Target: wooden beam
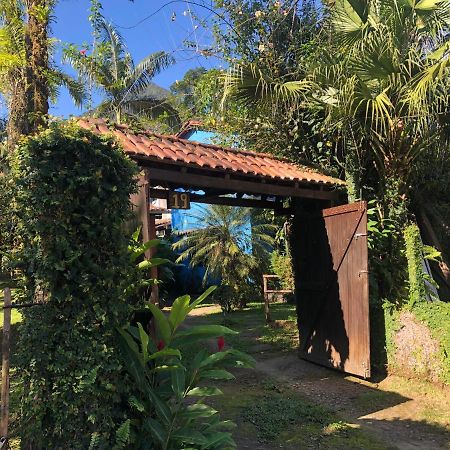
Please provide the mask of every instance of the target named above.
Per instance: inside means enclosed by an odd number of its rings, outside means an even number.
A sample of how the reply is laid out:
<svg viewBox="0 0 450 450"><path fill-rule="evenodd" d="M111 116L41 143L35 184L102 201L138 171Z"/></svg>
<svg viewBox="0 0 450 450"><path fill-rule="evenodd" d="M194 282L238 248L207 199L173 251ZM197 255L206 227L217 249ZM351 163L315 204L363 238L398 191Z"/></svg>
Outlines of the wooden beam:
<svg viewBox="0 0 450 450"><path fill-rule="evenodd" d="M266 201L255 199L236 198L230 197L213 197L197 195L191 195L191 201L198 203L215 204L233 206L246 207L268 209L282 209L282 205L281 202L270 201Z"/></svg>
<svg viewBox="0 0 450 450"><path fill-rule="evenodd" d="M222 205L246 207L269 209L273 209L279 211L284 211L282 203L278 201L261 200L257 199L252 199L229 197L225 197L204 195L189 193L191 202L210 204L218 204ZM150 198L167 199L168 194L168 190L150 188L149 194Z"/></svg>
<svg viewBox="0 0 450 450"><path fill-rule="evenodd" d="M148 170L145 170L139 174L138 183L138 193L131 195L131 202L136 213L138 220L141 224L142 228L142 241L145 242L156 238L155 216L150 214L149 215L150 198L149 177ZM156 283L152 287L151 299L152 303L158 303L159 298L158 287ZM145 251L145 256L148 260L154 256L155 249L153 248ZM157 267L151 267L150 274L151 278L156 279L158 276Z"/></svg>
<svg viewBox="0 0 450 450"><path fill-rule="evenodd" d="M332 200L338 196L337 191L324 191L295 187L233 179L226 179L216 176L201 175L190 173L182 173L179 171L160 169L149 167L152 184L168 182L176 185L180 187L195 188L216 188L251 194L264 194L274 196L305 198L320 200Z"/></svg>

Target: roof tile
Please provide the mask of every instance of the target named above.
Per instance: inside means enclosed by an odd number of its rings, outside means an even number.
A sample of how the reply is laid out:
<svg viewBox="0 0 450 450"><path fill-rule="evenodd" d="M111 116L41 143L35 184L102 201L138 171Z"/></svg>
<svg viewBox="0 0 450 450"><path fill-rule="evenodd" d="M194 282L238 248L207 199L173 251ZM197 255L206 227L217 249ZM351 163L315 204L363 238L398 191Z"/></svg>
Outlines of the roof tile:
<svg viewBox="0 0 450 450"><path fill-rule="evenodd" d="M238 172L255 175L267 179L272 179L301 182L317 183L331 185L345 184L343 181L317 172L310 168L296 165L266 153L259 153L222 147L185 140L175 136L160 135L150 132L135 134L127 127L119 125L111 126L103 119L81 118L78 121L79 126L85 129L89 129L97 134L113 133L120 141L126 153L132 155L134 159L150 159L171 161L186 164L203 168L220 169L225 172Z"/></svg>

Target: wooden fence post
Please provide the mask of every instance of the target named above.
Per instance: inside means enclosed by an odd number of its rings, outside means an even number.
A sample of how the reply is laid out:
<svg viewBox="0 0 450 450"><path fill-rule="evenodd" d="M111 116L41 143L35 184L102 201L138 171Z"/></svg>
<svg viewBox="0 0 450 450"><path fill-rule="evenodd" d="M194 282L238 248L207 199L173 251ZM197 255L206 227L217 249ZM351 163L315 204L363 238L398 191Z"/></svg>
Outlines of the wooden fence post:
<svg viewBox="0 0 450 450"><path fill-rule="evenodd" d="M9 390L10 380L9 376L10 358L10 338L11 316L11 288L4 288L4 307L3 311L4 315L3 328L2 357L2 375L1 398L1 428L0 433L2 440L7 441L8 435L9 413Z"/></svg>
<svg viewBox="0 0 450 450"><path fill-rule="evenodd" d="M271 322L270 311L269 300L268 285L268 279L266 275L263 275L264 291L264 311L266 324L268 324Z"/></svg>

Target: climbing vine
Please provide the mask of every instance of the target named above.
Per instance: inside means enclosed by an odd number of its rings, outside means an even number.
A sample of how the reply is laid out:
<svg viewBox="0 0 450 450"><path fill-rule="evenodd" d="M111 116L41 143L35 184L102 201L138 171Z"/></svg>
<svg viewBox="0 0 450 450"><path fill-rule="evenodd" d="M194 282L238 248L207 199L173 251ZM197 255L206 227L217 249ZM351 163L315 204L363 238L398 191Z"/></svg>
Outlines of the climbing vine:
<svg viewBox="0 0 450 450"><path fill-rule="evenodd" d="M21 397L19 425L23 446L35 449L87 449L94 435L97 448L113 448L111 443L116 441L116 431L123 422L124 373L113 339L115 327L124 325L129 317L129 307L124 300L124 287L131 270L123 226L130 213L129 196L135 190L134 177L136 169L113 140L95 136L70 124L54 124L40 135L29 138L18 147L12 161L11 177L15 185L13 214L17 217L19 246L14 255L15 268L24 274L23 299L27 303L40 302L44 304L25 309L18 345L18 370L24 381Z"/></svg>

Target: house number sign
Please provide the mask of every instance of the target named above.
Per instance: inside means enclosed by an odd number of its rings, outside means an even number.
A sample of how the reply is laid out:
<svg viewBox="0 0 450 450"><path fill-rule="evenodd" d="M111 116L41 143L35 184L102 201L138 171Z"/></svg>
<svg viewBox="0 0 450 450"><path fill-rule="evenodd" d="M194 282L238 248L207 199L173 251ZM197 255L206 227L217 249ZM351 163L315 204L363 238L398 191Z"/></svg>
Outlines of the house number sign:
<svg viewBox="0 0 450 450"><path fill-rule="evenodd" d="M168 201L168 208L171 209L190 209L190 198L189 194L184 192L179 192L171 191L169 192Z"/></svg>

